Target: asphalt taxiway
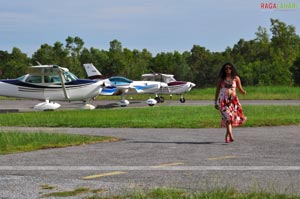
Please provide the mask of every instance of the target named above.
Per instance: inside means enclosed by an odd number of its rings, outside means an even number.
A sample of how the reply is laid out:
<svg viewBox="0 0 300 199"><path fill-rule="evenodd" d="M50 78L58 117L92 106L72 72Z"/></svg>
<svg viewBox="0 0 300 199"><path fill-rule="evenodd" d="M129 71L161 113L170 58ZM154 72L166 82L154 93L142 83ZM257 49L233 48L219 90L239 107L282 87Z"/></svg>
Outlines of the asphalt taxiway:
<svg viewBox="0 0 300 199"><path fill-rule="evenodd" d="M72 147L42 150L16 154L0 155L0 198L21 198L26 199L41 198L48 193L67 191L72 191L80 187L100 190L98 195L116 194L132 190L146 189L161 186L173 188L182 188L194 191L208 190L223 187L230 187L243 191L263 191L285 193L300 194L300 126L280 126L278 127L239 128L234 128L235 141L227 145L224 141L225 129L217 128L193 129L165 129L149 128L145 129L133 128L39 128L17 127L1 127L1 130L19 130L23 132L31 131L80 134L102 136L108 135L120 138L119 142L102 143ZM22 101L12 103L8 101L4 108L16 108L16 103L20 107L30 111L27 107L34 105L37 101ZM284 104L298 105L299 101L268 101L267 104ZM191 104L198 105L212 105L212 101L190 101L187 105ZM116 106L99 107L112 102L97 102L98 108L112 108ZM89 192L82 195L69 198L81 198L94 195L94 193ZM134 106L148 106L140 102L130 104ZM76 104L62 104L72 109ZM4 101L0 102L0 108L3 108ZM181 104L173 101L168 104ZM257 105L266 103L251 102ZM244 100L243 105L248 103Z"/></svg>
<svg viewBox="0 0 300 199"><path fill-rule="evenodd" d="M114 194L126 191L161 186L194 190L206 190L223 187L231 187L244 191L250 190L300 194L300 126L281 126L279 127L240 128L234 128L235 141L227 145L224 141L224 129L170 129L94 128L49 128L3 127L2 130L18 129L22 131L33 131L62 132L76 134L96 135L100 136L107 135L118 137L122 141L107 143L102 143L80 146L45 150L0 156L0 192L1 198L39 198L48 192L71 191L79 187L104 190L102 194ZM55 188L50 190L42 188L47 185ZM77 198L83 198L82 194Z"/></svg>

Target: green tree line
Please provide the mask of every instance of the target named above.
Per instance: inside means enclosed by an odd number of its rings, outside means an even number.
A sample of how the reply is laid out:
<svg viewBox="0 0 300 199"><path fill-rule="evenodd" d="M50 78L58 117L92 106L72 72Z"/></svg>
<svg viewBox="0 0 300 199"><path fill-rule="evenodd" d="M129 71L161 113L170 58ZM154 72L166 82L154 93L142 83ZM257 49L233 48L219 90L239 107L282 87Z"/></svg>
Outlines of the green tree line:
<svg viewBox="0 0 300 199"><path fill-rule="evenodd" d="M300 37L296 34L296 30L294 26L285 24L277 19L270 19L271 24L270 31L270 36L266 28L259 26L254 39L247 41L241 38L232 48L228 47L222 52L212 52L200 45L193 45L191 50L181 53L177 51L171 52L161 52L154 56L147 49L139 50L131 50L123 47L120 41L116 40L111 41L109 50L102 50L92 47L88 49L84 47L84 41L79 37L69 37L65 40L65 44L58 41L52 45L46 44L42 44L30 58L18 48L14 47L11 53L0 50L0 67L2 79L11 78L15 78L26 73L28 66L34 65L38 62L44 64L56 64L68 68L75 74L82 78L86 77L82 64L85 63L93 63L103 75L108 77L118 75L125 76L131 79L137 80L141 79L141 74L152 72L174 74L177 80L193 81L199 87L210 87L215 85L217 75L220 68L225 62L232 62L236 67L244 85L254 86L261 85L279 85L300 86Z"/></svg>

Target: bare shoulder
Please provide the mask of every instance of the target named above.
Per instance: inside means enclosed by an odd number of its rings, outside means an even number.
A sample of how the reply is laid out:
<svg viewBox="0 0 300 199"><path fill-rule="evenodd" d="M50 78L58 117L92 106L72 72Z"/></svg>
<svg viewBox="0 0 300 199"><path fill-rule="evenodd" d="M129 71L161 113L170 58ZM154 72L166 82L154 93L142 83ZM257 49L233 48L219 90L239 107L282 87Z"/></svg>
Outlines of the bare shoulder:
<svg viewBox="0 0 300 199"><path fill-rule="evenodd" d="M239 76L235 76L234 79L238 82L240 82L240 80Z"/></svg>
<svg viewBox="0 0 300 199"><path fill-rule="evenodd" d="M240 80L240 77L239 76L235 76L234 79L239 80Z"/></svg>

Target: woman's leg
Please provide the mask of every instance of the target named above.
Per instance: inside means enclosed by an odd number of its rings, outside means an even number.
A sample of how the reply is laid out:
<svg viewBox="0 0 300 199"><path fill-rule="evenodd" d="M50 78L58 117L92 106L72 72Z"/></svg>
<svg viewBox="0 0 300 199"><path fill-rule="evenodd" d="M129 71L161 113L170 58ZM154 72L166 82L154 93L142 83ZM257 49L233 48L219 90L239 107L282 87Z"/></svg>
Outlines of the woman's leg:
<svg viewBox="0 0 300 199"><path fill-rule="evenodd" d="M226 135L229 137L230 141L234 141L233 135L232 132L232 123L231 122L227 122L226 129L227 127L227 131Z"/></svg>
<svg viewBox="0 0 300 199"><path fill-rule="evenodd" d="M226 131L225 138L225 142L228 143L230 142L230 122L226 121Z"/></svg>
<svg viewBox="0 0 300 199"><path fill-rule="evenodd" d="M233 142L234 141L232 131L232 126L231 122L227 121L226 123L226 127L227 131L226 129L225 141L226 143Z"/></svg>

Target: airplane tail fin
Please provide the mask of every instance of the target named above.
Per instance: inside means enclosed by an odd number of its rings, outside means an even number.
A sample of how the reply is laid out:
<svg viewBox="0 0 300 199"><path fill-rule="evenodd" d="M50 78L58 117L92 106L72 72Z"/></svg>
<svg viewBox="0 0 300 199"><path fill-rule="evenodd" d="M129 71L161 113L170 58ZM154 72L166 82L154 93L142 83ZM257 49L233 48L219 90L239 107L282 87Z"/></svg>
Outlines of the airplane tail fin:
<svg viewBox="0 0 300 199"><path fill-rule="evenodd" d="M92 63L86 63L88 64L83 64L86 72L89 79L104 79L104 77L102 75Z"/></svg>

